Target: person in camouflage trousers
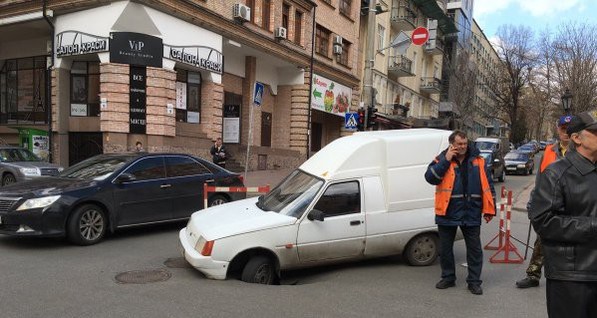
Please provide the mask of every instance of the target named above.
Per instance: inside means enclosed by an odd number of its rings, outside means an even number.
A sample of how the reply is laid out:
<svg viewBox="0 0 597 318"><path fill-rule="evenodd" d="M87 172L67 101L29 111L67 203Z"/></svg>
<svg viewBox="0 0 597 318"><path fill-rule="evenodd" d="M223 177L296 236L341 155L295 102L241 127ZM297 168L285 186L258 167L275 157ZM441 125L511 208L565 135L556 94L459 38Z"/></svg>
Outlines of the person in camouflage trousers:
<svg viewBox="0 0 597 318"><path fill-rule="evenodd" d="M537 174L536 183L539 178L539 176L545 169L548 165L561 158L565 155L570 139L570 138L566 131L568 124L574 116L561 116L557 123L557 130L560 141L546 147L541 162L540 168ZM544 258L542 251L542 244L539 236L537 235L534 245L533 252L526 271L526 277L520 280L516 281L516 287L523 288L535 287L539 286ZM529 210L530 204L530 200L527 204L527 210Z"/></svg>

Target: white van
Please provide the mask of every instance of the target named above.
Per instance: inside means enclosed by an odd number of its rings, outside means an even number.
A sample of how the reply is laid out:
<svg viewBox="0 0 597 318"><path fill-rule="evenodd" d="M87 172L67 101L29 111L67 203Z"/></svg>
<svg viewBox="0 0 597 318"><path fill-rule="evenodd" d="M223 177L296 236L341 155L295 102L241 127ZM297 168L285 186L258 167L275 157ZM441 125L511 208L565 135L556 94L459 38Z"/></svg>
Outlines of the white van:
<svg viewBox="0 0 597 318"><path fill-rule="evenodd" d="M434 188L425 181L424 174L428 165L443 149L447 148L450 131L430 129L410 129L389 131L361 132L335 140L305 162L266 195L212 207L193 214L186 227L180 231L179 237L185 259L194 267L212 279L224 279L232 272L241 273L242 281L269 284L274 283L282 270L320 265L328 263L400 254L412 265L428 265L433 263L439 254L437 231L434 221Z"/></svg>

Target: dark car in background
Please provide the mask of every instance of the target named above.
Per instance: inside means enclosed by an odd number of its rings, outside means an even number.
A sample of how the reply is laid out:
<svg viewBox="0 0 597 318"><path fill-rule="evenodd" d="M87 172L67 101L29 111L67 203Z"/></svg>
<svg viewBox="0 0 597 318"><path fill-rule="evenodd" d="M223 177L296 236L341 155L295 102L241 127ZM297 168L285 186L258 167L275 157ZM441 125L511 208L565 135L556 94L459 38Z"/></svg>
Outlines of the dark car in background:
<svg viewBox="0 0 597 318"><path fill-rule="evenodd" d="M41 178L14 184L0 189L0 234L19 236L65 236L73 243L81 245L95 244L103 239L106 233L114 231L119 228L175 221L188 219L192 213L204 208L203 189L205 183L217 186L244 186L242 177L202 159L183 154L127 153L129 154L103 154L90 158L62 171L58 176ZM246 193L233 193L218 192L208 195L208 206L221 204L246 197Z"/></svg>
<svg viewBox="0 0 597 318"><path fill-rule="evenodd" d="M491 172L492 178L496 179L500 182L504 182L506 177L506 170L504 158L498 154L495 158L493 152L489 151L480 151L480 155L484 158L486 165Z"/></svg>
<svg viewBox="0 0 597 318"><path fill-rule="evenodd" d="M534 146L529 144L526 144L521 146L515 150L516 152L527 153L532 157L536 152L536 150Z"/></svg>
<svg viewBox="0 0 597 318"><path fill-rule="evenodd" d="M0 146L0 181L2 186L43 176L57 176L61 170L62 172L62 167L54 164L43 161L32 152L25 148L9 146Z"/></svg>
<svg viewBox="0 0 597 318"><path fill-rule="evenodd" d="M519 174L528 175L533 174L534 168L534 162L532 153L526 152L512 151L505 156L506 170L507 174Z"/></svg>

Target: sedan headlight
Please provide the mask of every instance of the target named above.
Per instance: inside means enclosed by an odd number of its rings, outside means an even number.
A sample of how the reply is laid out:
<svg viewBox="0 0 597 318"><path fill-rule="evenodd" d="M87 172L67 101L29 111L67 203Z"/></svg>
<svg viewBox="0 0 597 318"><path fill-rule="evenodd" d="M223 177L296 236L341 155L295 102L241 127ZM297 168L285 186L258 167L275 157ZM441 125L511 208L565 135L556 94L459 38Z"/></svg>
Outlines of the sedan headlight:
<svg viewBox="0 0 597 318"><path fill-rule="evenodd" d="M19 169L23 175L28 176L40 176L41 174L40 170L37 168L29 168L21 167L23 168L19 168Z"/></svg>
<svg viewBox="0 0 597 318"><path fill-rule="evenodd" d="M49 206L59 199L61 195L55 195L53 196L47 196L45 197L28 199L23 203L15 210L19 211L39 208L44 208Z"/></svg>
<svg viewBox="0 0 597 318"><path fill-rule="evenodd" d="M526 165L524 164L520 164L516 166L519 168L526 168Z"/></svg>

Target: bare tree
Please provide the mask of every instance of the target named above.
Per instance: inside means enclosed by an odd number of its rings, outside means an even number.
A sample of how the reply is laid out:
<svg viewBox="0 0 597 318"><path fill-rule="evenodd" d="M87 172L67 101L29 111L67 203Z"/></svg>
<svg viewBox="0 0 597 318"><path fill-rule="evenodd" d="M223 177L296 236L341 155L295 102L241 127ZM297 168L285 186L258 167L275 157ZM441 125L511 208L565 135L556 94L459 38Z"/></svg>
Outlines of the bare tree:
<svg viewBox="0 0 597 318"><path fill-rule="evenodd" d="M559 95L563 94L565 89L569 88L573 95L572 107L571 109L572 113L576 113L596 108L597 106L597 29L596 25L580 24L572 22L560 25L552 43L555 75L559 84L558 91Z"/></svg>
<svg viewBox="0 0 597 318"><path fill-rule="evenodd" d="M450 61L446 61L448 63L448 69L450 73L450 78L449 95L456 106L460 121L465 125L472 123L475 117L476 112L475 108L475 90L477 83L477 66L471 60L470 54L464 50L459 50L454 60Z"/></svg>
<svg viewBox="0 0 597 318"><path fill-rule="evenodd" d="M503 64L503 71L496 74L492 88L498 100L498 110L503 112L507 117L507 121L511 126L511 141L518 143L525 139L526 132L526 121L524 117L523 105L520 104L520 100L523 89L527 83L529 78L529 73L536 64L537 60L536 55L533 49L533 33L530 28L522 26L503 25L497 31L498 41L495 48Z"/></svg>

